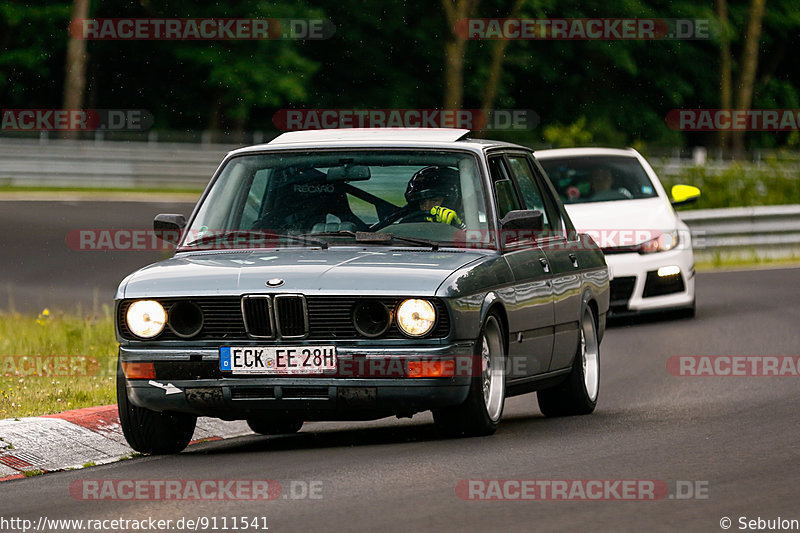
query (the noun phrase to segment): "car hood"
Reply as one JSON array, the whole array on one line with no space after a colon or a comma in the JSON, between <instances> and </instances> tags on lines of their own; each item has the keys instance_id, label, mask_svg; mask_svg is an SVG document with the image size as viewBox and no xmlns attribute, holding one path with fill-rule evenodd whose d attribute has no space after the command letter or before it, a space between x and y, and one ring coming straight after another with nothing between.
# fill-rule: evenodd
<instances>
[{"instance_id":1,"label":"car hood","mask_svg":"<svg viewBox=\"0 0 800 533\"><path fill-rule=\"evenodd\" d=\"M644 199L570 204L565 206L569 216L578 231L591 234L602 248L638 244L654 237L657 232L673 231L681 228L680 223L671 205L661 197ZM594 235L599 234L600 240Z\"/></svg>"},{"instance_id":2,"label":"car hood","mask_svg":"<svg viewBox=\"0 0 800 533\"><path fill-rule=\"evenodd\" d=\"M183 253L144 268L128 276L121 284L116 298L229 295L270 292L298 292L306 294L344 294L351 293L387 295L433 295L441 284L451 273L465 265L486 256L486 252L432 251L424 249L402 250L336 249L286 249L266 250ZM281 286L273 288L266 285L266 281L275 278L285 280Z\"/></svg>"}]
</instances>

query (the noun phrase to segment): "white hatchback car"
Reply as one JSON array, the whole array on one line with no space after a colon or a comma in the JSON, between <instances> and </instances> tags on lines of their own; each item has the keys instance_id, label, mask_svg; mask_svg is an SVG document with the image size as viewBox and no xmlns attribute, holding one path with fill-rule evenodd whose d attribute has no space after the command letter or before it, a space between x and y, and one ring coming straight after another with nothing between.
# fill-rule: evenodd
<instances>
[{"instance_id":1,"label":"white hatchback car","mask_svg":"<svg viewBox=\"0 0 800 533\"><path fill-rule=\"evenodd\" d=\"M571 148L535 151L535 155L551 179L577 229L591 235L605 252L611 279L609 316L659 311L676 311L685 316L695 316L695 277L693 253L689 228L677 215L673 206L694 201L701 195L698 188L677 184L668 195L649 163L635 149Z\"/></svg>"}]
</instances>

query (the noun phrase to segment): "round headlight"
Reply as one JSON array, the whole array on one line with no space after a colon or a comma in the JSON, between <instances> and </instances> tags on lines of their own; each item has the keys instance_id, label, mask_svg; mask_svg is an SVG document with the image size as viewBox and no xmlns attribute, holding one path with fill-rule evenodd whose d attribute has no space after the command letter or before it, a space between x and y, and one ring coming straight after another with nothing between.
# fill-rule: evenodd
<instances>
[{"instance_id":1,"label":"round headlight","mask_svg":"<svg viewBox=\"0 0 800 533\"><path fill-rule=\"evenodd\" d=\"M434 326L436 319L436 313L434 307L429 301L420 299L409 299L402 302L397 311L397 323L401 331L407 335L415 337L422 336L430 332Z\"/></svg>"},{"instance_id":2,"label":"round headlight","mask_svg":"<svg viewBox=\"0 0 800 533\"><path fill-rule=\"evenodd\" d=\"M186 301L180 301L171 306L169 313L169 320L168 324L171 330L178 336L182 338L189 338L198 334L202 330L204 317L201 308L192 302Z\"/></svg>"},{"instance_id":3,"label":"round headlight","mask_svg":"<svg viewBox=\"0 0 800 533\"><path fill-rule=\"evenodd\" d=\"M391 313L384 304L379 301L371 300L361 300L355 307L353 311L353 322L356 329L360 335L370 338L374 338L383 335L389 328L391 324Z\"/></svg>"},{"instance_id":4,"label":"round headlight","mask_svg":"<svg viewBox=\"0 0 800 533\"><path fill-rule=\"evenodd\" d=\"M159 302L151 300L141 300L133 303L129 308L126 315L127 324L132 333L138 337L145 338L151 338L156 336L163 330L167 320L167 316L164 308Z\"/></svg>"}]
</instances>

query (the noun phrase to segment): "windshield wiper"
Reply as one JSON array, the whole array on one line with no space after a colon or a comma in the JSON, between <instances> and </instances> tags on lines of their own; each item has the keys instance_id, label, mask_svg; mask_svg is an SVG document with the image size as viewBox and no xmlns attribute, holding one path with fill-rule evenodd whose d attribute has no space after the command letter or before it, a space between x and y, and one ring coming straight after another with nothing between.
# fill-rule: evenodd
<instances>
[{"instance_id":1,"label":"windshield wiper","mask_svg":"<svg viewBox=\"0 0 800 533\"><path fill-rule=\"evenodd\" d=\"M439 243L434 241L419 238L400 236L395 235L391 233L366 232L360 231L354 232L349 230L342 230L340 231L315 233L303 235L312 235L319 237L349 236L355 239L356 242L363 243L387 243L394 240L429 246L436 252L439 248Z\"/></svg>"},{"instance_id":2,"label":"windshield wiper","mask_svg":"<svg viewBox=\"0 0 800 533\"><path fill-rule=\"evenodd\" d=\"M261 231L243 230L233 230L218 233L214 233L204 236L184 245L184 247L192 247L224 240L244 239L246 243L254 237L260 237L259 241L251 240L249 242L263 244L269 242L273 242L279 239L286 239L298 242L319 246L323 249L328 249L328 243L322 240L315 239L304 235L294 235L269 233Z\"/></svg>"}]
</instances>

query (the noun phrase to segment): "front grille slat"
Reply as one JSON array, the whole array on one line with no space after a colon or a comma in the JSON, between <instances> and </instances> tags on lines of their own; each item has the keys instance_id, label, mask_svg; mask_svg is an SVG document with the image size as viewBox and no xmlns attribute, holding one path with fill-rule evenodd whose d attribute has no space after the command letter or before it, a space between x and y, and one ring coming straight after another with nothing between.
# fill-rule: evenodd
<instances>
[{"instance_id":1,"label":"front grille slat","mask_svg":"<svg viewBox=\"0 0 800 533\"><path fill-rule=\"evenodd\" d=\"M242 299L242 311L244 314L245 323L247 331L251 336L262 338L273 338L273 333L271 307L271 302L268 297L254 296L247 296Z\"/></svg>"},{"instance_id":2,"label":"front grille slat","mask_svg":"<svg viewBox=\"0 0 800 533\"><path fill-rule=\"evenodd\" d=\"M297 295L277 295L275 298L276 322L278 324L279 334L284 338L298 338L305 337L308 332L306 317L306 305L303 296Z\"/></svg>"}]
</instances>

